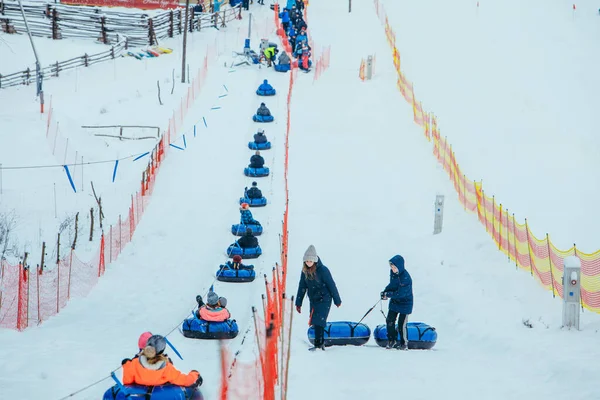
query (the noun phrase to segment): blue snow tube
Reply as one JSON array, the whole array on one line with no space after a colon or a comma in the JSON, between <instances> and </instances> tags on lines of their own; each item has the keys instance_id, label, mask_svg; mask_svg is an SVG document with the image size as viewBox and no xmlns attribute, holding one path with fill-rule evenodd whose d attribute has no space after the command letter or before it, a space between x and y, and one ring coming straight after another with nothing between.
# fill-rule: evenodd
<instances>
[{"instance_id":1,"label":"blue snow tube","mask_svg":"<svg viewBox=\"0 0 600 400\"><path fill-rule=\"evenodd\" d=\"M262 250L259 246L251 248L241 248L235 245L230 245L227 249L227 255L231 258L236 255L240 255L244 259L249 259L258 258L262 254Z\"/></svg>"},{"instance_id":2,"label":"blue snow tube","mask_svg":"<svg viewBox=\"0 0 600 400\"><path fill-rule=\"evenodd\" d=\"M203 320L197 317L196 312L195 311L193 316L183 321L182 330L183 335L188 338L203 339L233 339L238 335L239 329L236 320L229 320L222 322L212 322Z\"/></svg>"},{"instance_id":3,"label":"blue snow tube","mask_svg":"<svg viewBox=\"0 0 600 400\"><path fill-rule=\"evenodd\" d=\"M244 169L244 173L246 176L253 177L264 177L269 175L270 171L268 167L255 168L247 167L245 168Z\"/></svg>"},{"instance_id":4,"label":"blue snow tube","mask_svg":"<svg viewBox=\"0 0 600 400\"><path fill-rule=\"evenodd\" d=\"M274 118L272 115L268 116L262 116L254 114L252 118L254 122L266 123L275 121L274 120Z\"/></svg>"},{"instance_id":5,"label":"blue snow tube","mask_svg":"<svg viewBox=\"0 0 600 400\"><path fill-rule=\"evenodd\" d=\"M434 348L437 340L437 333L435 328L427 324L420 322L407 322L408 346L409 349L420 349L422 350ZM373 334L374 338L379 346L384 347L388 344L386 324L383 324L376 327ZM399 341L399 333L397 339Z\"/></svg>"},{"instance_id":6,"label":"blue snow tube","mask_svg":"<svg viewBox=\"0 0 600 400\"><path fill-rule=\"evenodd\" d=\"M251 224L245 225L247 224L233 224L231 228L231 233L236 236L241 236L246 232L246 228L250 228L251 229L254 236L259 236L261 235L263 231L263 227L261 225Z\"/></svg>"},{"instance_id":7,"label":"blue snow tube","mask_svg":"<svg viewBox=\"0 0 600 400\"><path fill-rule=\"evenodd\" d=\"M353 345L358 346L363 345L368 342L371 334L370 328L366 325L362 323L358 324L354 322L342 321L335 321L333 322L328 322L325 328L324 343L326 347L337 345ZM314 328L312 325L307 331L308 338L311 344L314 344Z\"/></svg>"},{"instance_id":8,"label":"blue snow tube","mask_svg":"<svg viewBox=\"0 0 600 400\"><path fill-rule=\"evenodd\" d=\"M264 197L259 198L255 198L241 197L240 200L240 204L245 203L249 204L250 207L263 207L267 205L267 199Z\"/></svg>"},{"instance_id":9,"label":"blue snow tube","mask_svg":"<svg viewBox=\"0 0 600 400\"><path fill-rule=\"evenodd\" d=\"M274 70L278 72L288 72L291 68L291 64L279 64L274 66Z\"/></svg>"},{"instance_id":10,"label":"blue snow tube","mask_svg":"<svg viewBox=\"0 0 600 400\"><path fill-rule=\"evenodd\" d=\"M216 274L218 280L224 282L253 282L256 276L253 265L244 265L244 267L239 269L233 269L226 264L222 264Z\"/></svg>"},{"instance_id":11,"label":"blue snow tube","mask_svg":"<svg viewBox=\"0 0 600 400\"><path fill-rule=\"evenodd\" d=\"M271 142L269 141L262 143L258 143L251 141L253 142L249 142L248 145L249 149L254 150L266 150L271 148Z\"/></svg>"},{"instance_id":12,"label":"blue snow tube","mask_svg":"<svg viewBox=\"0 0 600 400\"><path fill-rule=\"evenodd\" d=\"M169 384L154 386L128 385L124 385L125 391L120 387L116 385L109 389L104 393L103 400L131 400L135 399L154 400L203 400L203 397L201 393L198 389L192 389Z\"/></svg>"},{"instance_id":13,"label":"blue snow tube","mask_svg":"<svg viewBox=\"0 0 600 400\"><path fill-rule=\"evenodd\" d=\"M257 89L256 94L260 96L272 96L276 94L276 90L273 88L269 89L271 90L263 90Z\"/></svg>"}]
</instances>

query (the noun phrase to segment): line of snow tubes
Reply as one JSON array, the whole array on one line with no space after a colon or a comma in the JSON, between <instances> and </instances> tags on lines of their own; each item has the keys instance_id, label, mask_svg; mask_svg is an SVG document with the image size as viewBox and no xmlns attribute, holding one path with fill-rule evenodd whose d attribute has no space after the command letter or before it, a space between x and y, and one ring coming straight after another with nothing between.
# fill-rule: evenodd
<instances>
[{"instance_id":1,"label":"line of snow tubes","mask_svg":"<svg viewBox=\"0 0 600 400\"><path fill-rule=\"evenodd\" d=\"M274 117L271 115L267 116L263 116L255 114L252 118L254 122L265 123L269 123L274 121Z\"/></svg>"},{"instance_id":2,"label":"line of snow tubes","mask_svg":"<svg viewBox=\"0 0 600 400\"><path fill-rule=\"evenodd\" d=\"M226 264L222 264L216 272L217 280L224 282L237 282L241 283L250 282L254 281L256 274L254 270L254 265L244 265L237 269L232 268L231 265Z\"/></svg>"},{"instance_id":3,"label":"line of snow tubes","mask_svg":"<svg viewBox=\"0 0 600 400\"><path fill-rule=\"evenodd\" d=\"M239 328L235 319L221 322L206 321L197 317L196 312L194 312L193 316L183 321L182 330L183 335L188 338L203 339L231 339L236 338L239 332Z\"/></svg>"},{"instance_id":4,"label":"line of snow tubes","mask_svg":"<svg viewBox=\"0 0 600 400\"><path fill-rule=\"evenodd\" d=\"M103 400L133 400L137 399L144 400L202 400L204 399L201 393L198 389L192 389L169 384L164 385L154 386L128 385L124 385L120 387L116 385L109 389L104 393ZM125 391L121 388L124 387Z\"/></svg>"},{"instance_id":5,"label":"line of snow tubes","mask_svg":"<svg viewBox=\"0 0 600 400\"><path fill-rule=\"evenodd\" d=\"M418 349L427 350L433 348L437 341L437 332L435 328L427 324L420 322L407 322L408 348L411 349ZM382 347L386 346L388 342L387 335L387 329L385 324L376 326L373 335L378 345ZM400 338L398 333L397 341Z\"/></svg>"},{"instance_id":6,"label":"line of snow tubes","mask_svg":"<svg viewBox=\"0 0 600 400\"><path fill-rule=\"evenodd\" d=\"M227 255L231 258L236 255L240 255L242 259L251 259L258 258L262 254L262 250L260 245L255 247L247 248L240 248L239 246L231 245L226 250Z\"/></svg>"},{"instance_id":7,"label":"line of snow tubes","mask_svg":"<svg viewBox=\"0 0 600 400\"><path fill-rule=\"evenodd\" d=\"M344 321L334 321L328 322L325 330L324 341L325 347L350 345L359 346L366 344L370 338L371 332L369 327L362 323L358 324L354 322ZM437 341L437 332L435 328L427 324L420 322L407 322L408 346L409 349L413 349L428 350L433 348ZM377 344L382 347L386 347L388 342L386 325L382 324L377 326L373 332L373 336ZM312 325L306 333L311 344L314 344L314 328ZM401 339L398 332L397 340Z\"/></svg>"},{"instance_id":8,"label":"line of snow tubes","mask_svg":"<svg viewBox=\"0 0 600 400\"><path fill-rule=\"evenodd\" d=\"M260 198L255 198L241 197L239 202L240 204L245 203L249 204L250 207L262 207L267 205L267 200L264 196Z\"/></svg>"},{"instance_id":9,"label":"line of snow tubes","mask_svg":"<svg viewBox=\"0 0 600 400\"><path fill-rule=\"evenodd\" d=\"M231 227L231 233L236 236L241 236L245 234L247 228L251 228L253 236L259 236L261 235L263 231L263 227L261 225L251 224L233 224Z\"/></svg>"},{"instance_id":10,"label":"line of snow tubes","mask_svg":"<svg viewBox=\"0 0 600 400\"><path fill-rule=\"evenodd\" d=\"M334 322L328 322L325 328L324 343L325 347L334 346L339 346L348 345L361 346L368 342L371 334L371 330L366 324L346 321L336 321ZM307 331L308 338L311 344L314 344L314 328L312 325Z\"/></svg>"},{"instance_id":11,"label":"line of snow tubes","mask_svg":"<svg viewBox=\"0 0 600 400\"><path fill-rule=\"evenodd\" d=\"M246 176L253 177L265 177L269 175L270 171L268 167L255 168L247 167L245 168L244 169L244 173Z\"/></svg>"},{"instance_id":12,"label":"line of snow tubes","mask_svg":"<svg viewBox=\"0 0 600 400\"><path fill-rule=\"evenodd\" d=\"M257 143L253 141L252 141L248 143L248 148L252 150L266 150L271 149L271 142L269 141L262 143Z\"/></svg>"}]
</instances>

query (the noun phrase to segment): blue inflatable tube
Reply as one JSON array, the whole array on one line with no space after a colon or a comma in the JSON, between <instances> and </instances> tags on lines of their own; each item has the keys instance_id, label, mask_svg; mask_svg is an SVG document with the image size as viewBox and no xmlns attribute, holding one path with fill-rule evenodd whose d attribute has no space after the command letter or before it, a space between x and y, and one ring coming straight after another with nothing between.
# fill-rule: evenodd
<instances>
[{"instance_id":1,"label":"blue inflatable tube","mask_svg":"<svg viewBox=\"0 0 600 400\"><path fill-rule=\"evenodd\" d=\"M200 319L196 316L196 312L194 312L194 316L183 321L182 330L183 335L188 338L203 339L233 339L238 335L239 329L235 320L229 320L222 322L211 322Z\"/></svg>"},{"instance_id":2,"label":"blue inflatable tube","mask_svg":"<svg viewBox=\"0 0 600 400\"><path fill-rule=\"evenodd\" d=\"M254 122L265 123L272 122L274 121L274 117L272 115L270 116L260 116L255 114L252 118Z\"/></svg>"},{"instance_id":3,"label":"blue inflatable tube","mask_svg":"<svg viewBox=\"0 0 600 400\"><path fill-rule=\"evenodd\" d=\"M257 89L256 92L257 95L262 96L273 96L276 94L276 90L275 89L267 90L263 90Z\"/></svg>"},{"instance_id":4,"label":"blue inflatable tube","mask_svg":"<svg viewBox=\"0 0 600 400\"><path fill-rule=\"evenodd\" d=\"M240 255L244 259L251 259L258 258L262 254L262 250L259 246L252 248L240 248L239 246L231 245L227 248L226 254L231 258L236 255Z\"/></svg>"},{"instance_id":5,"label":"blue inflatable tube","mask_svg":"<svg viewBox=\"0 0 600 400\"><path fill-rule=\"evenodd\" d=\"M249 142L248 145L249 149L254 150L264 150L271 149L271 143L272 142L268 141L264 143L258 143L251 141L253 142Z\"/></svg>"},{"instance_id":6,"label":"blue inflatable tube","mask_svg":"<svg viewBox=\"0 0 600 400\"><path fill-rule=\"evenodd\" d=\"M269 175L270 171L268 167L257 168L253 168L247 167L245 168L244 169L244 173L246 176L253 177L264 177Z\"/></svg>"},{"instance_id":7,"label":"blue inflatable tube","mask_svg":"<svg viewBox=\"0 0 600 400\"><path fill-rule=\"evenodd\" d=\"M217 280L224 282L237 282L242 283L251 282L255 280L256 275L253 265L246 265L245 268L242 268L235 270L226 265L221 265L219 270L216 272Z\"/></svg>"},{"instance_id":8,"label":"blue inflatable tube","mask_svg":"<svg viewBox=\"0 0 600 400\"><path fill-rule=\"evenodd\" d=\"M203 400L203 396L199 390L167 384L152 387L137 385L124 385L127 394L117 384L104 393L103 400L133 400L137 399L150 400Z\"/></svg>"},{"instance_id":9,"label":"blue inflatable tube","mask_svg":"<svg viewBox=\"0 0 600 400\"><path fill-rule=\"evenodd\" d=\"M278 64L274 66L274 70L278 72L288 72L291 68L291 64L287 64L281 65L282 64Z\"/></svg>"},{"instance_id":10,"label":"blue inflatable tube","mask_svg":"<svg viewBox=\"0 0 600 400\"><path fill-rule=\"evenodd\" d=\"M261 235L263 231L263 227L260 225L252 225L238 224L234 224L231 228L231 233L236 236L241 236L246 232L246 228L251 228L252 232L254 236L259 236Z\"/></svg>"},{"instance_id":11,"label":"blue inflatable tube","mask_svg":"<svg viewBox=\"0 0 600 400\"><path fill-rule=\"evenodd\" d=\"M333 346L351 345L358 346L363 345L368 342L371 334L370 328L366 325L362 323L358 324L354 322L342 321L335 321L333 322L328 322L325 329L324 344L326 347ZM314 344L314 328L312 325L308 330L307 335L311 344Z\"/></svg>"},{"instance_id":12,"label":"blue inflatable tube","mask_svg":"<svg viewBox=\"0 0 600 400\"><path fill-rule=\"evenodd\" d=\"M407 322L408 346L409 349L418 349L427 350L433 348L437 341L437 333L434 327L421 322ZM382 324L377 326L373 333L374 338L379 346L384 347L388 344L386 325ZM397 339L399 341L399 333Z\"/></svg>"},{"instance_id":13,"label":"blue inflatable tube","mask_svg":"<svg viewBox=\"0 0 600 400\"><path fill-rule=\"evenodd\" d=\"M250 207L262 207L267 205L267 200L265 197L257 198L253 198L241 197L240 200L240 204L245 203L249 204Z\"/></svg>"}]
</instances>

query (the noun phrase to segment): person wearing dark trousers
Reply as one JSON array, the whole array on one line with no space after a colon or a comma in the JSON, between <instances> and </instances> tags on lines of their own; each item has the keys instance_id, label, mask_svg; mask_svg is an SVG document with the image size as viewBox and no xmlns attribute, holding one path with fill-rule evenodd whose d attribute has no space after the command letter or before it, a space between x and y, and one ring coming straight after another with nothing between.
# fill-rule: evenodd
<instances>
[{"instance_id":1,"label":"person wearing dark trousers","mask_svg":"<svg viewBox=\"0 0 600 400\"><path fill-rule=\"evenodd\" d=\"M310 245L306 251L303 258L303 266L301 275L295 304L297 312L301 314L301 308L305 294L308 293L310 305L310 317L309 324L313 326L315 331L314 346L308 350L320 349L325 350L324 341L324 331L327 323L327 319L331 306L332 301L337 307L341 306L342 302L335 283L329 270L322 262L318 256L314 246Z\"/></svg>"},{"instance_id":2,"label":"person wearing dark trousers","mask_svg":"<svg viewBox=\"0 0 600 400\"><path fill-rule=\"evenodd\" d=\"M405 262L403 256L396 255L389 260L390 270L390 282L381 293L381 299L385 300L389 299L389 309L386 320L386 325L388 341L386 348L389 349L393 348L405 350L408 348L407 321L408 317L412 312L413 306L412 278L405 268ZM396 319L398 319L398 332L396 329ZM398 334L400 334L400 340L397 341Z\"/></svg>"}]
</instances>

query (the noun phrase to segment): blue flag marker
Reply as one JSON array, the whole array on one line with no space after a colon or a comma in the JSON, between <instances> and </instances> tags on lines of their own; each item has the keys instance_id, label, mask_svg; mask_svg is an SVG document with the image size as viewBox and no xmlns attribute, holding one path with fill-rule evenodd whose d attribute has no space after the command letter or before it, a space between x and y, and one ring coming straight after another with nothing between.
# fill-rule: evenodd
<instances>
[{"instance_id":1,"label":"blue flag marker","mask_svg":"<svg viewBox=\"0 0 600 400\"><path fill-rule=\"evenodd\" d=\"M76 189L74 183L67 165L64 165L64 168L66 172L68 178L71 186L75 193L76 193Z\"/></svg>"},{"instance_id":2,"label":"blue flag marker","mask_svg":"<svg viewBox=\"0 0 600 400\"><path fill-rule=\"evenodd\" d=\"M207 128L207 123L205 117L203 117L203 121L206 128Z\"/></svg>"},{"instance_id":3,"label":"blue flag marker","mask_svg":"<svg viewBox=\"0 0 600 400\"><path fill-rule=\"evenodd\" d=\"M220 106L215 106L217 107L212 107L211 110L217 110L221 108Z\"/></svg>"},{"instance_id":4,"label":"blue flag marker","mask_svg":"<svg viewBox=\"0 0 600 400\"><path fill-rule=\"evenodd\" d=\"M194 129L193 134L194 132L194 137L196 137L196 125L194 125Z\"/></svg>"},{"instance_id":5,"label":"blue flag marker","mask_svg":"<svg viewBox=\"0 0 600 400\"><path fill-rule=\"evenodd\" d=\"M117 160L116 159L113 173L112 182L114 183L116 176L118 166L119 162L119 160Z\"/></svg>"},{"instance_id":6,"label":"blue flag marker","mask_svg":"<svg viewBox=\"0 0 600 400\"><path fill-rule=\"evenodd\" d=\"M226 85L224 83L223 86L225 89L227 93L228 91L228 89Z\"/></svg>"},{"instance_id":7,"label":"blue flag marker","mask_svg":"<svg viewBox=\"0 0 600 400\"><path fill-rule=\"evenodd\" d=\"M175 148L183 151L184 149L180 147L173 144L171 144L169 145Z\"/></svg>"},{"instance_id":8,"label":"blue flag marker","mask_svg":"<svg viewBox=\"0 0 600 400\"><path fill-rule=\"evenodd\" d=\"M222 94L224 95L220 95L219 98L222 98L227 96L227 94Z\"/></svg>"},{"instance_id":9,"label":"blue flag marker","mask_svg":"<svg viewBox=\"0 0 600 400\"><path fill-rule=\"evenodd\" d=\"M144 153L134 159L133 161L136 161L145 156L151 153L149 152L145 152L147 153Z\"/></svg>"},{"instance_id":10,"label":"blue flag marker","mask_svg":"<svg viewBox=\"0 0 600 400\"><path fill-rule=\"evenodd\" d=\"M185 133L183 136L184 148L187 148L186 140L185 135Z\"/></svg>"}]
</instances>

